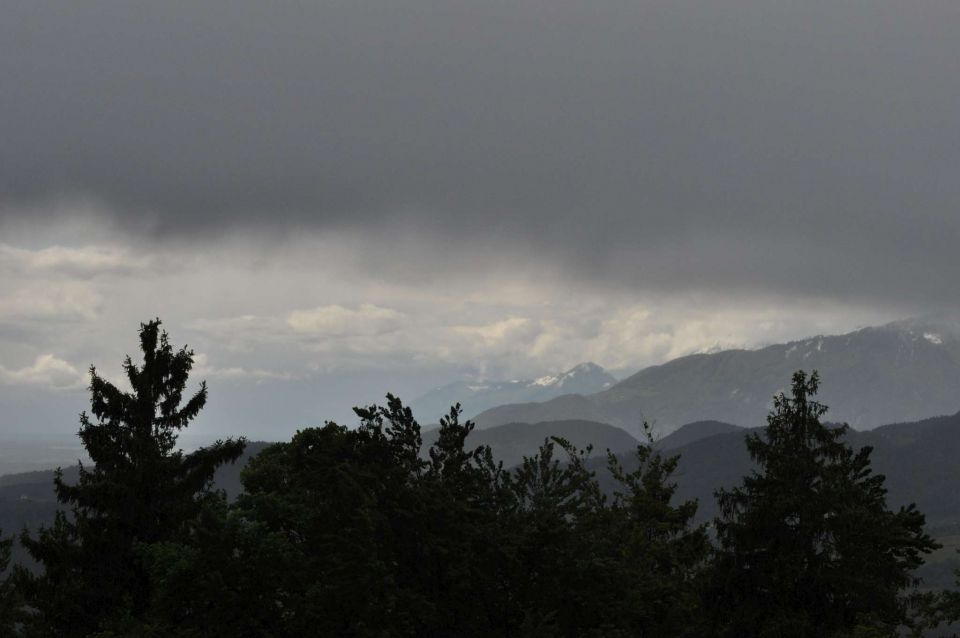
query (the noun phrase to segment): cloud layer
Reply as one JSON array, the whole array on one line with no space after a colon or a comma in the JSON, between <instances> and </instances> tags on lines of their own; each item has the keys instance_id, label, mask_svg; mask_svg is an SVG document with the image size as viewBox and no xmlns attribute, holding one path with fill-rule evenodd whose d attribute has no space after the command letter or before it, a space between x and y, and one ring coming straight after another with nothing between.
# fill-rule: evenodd
<instances>
[{"instance_id":1,"label":"cloud layer","mask_svg":"<svg viewBox=\"0 0 960 638\"><path fill-rule=\"evenodd\" d=\"M900 316L894 310L821 297L768 297L752 294L610 290L554 276L483 271L437 276L430 282L385 280L359 271L331 244L310 240L301 248L289 243L284 251L258 250L245 244L212 245L203 252L164 243L127 253L121 244L102 243L75 249L58 245L5 251L17 260L0 261L0 403L17 405L27 400L15 398L25 387L41 394L83 388L85 368L91 364L110 379L120 379L123 355L135 355L137 323L160 315L177 345L186 343L198 353L193 377L210 381L212 430L218 433L240 432L268 436L328 418L350 421L350 407L378 400L388 390L409 398L456 378L483 379L533 378L590 360L623 374L682 355L719 347L753 346L818 333L834 333ZM85 402L79 395L72 400L58 399L68 431ZM135 254L138 267L118 267L115 258L103 260L98 256ZM17 423L36 419L35 405L7 416ZM50 255L71 255L66 261Z\"/></svg>"},{"instance_id":2,"label":"cloud layer","mask_svg":"<svg viewBox=\"0 0 960 638\"><path fill-rule=\"evenodd\" d=\"M89 381L87 374L82 372L66 361L51 354L44 354L37 357L32 364L19 369L8 369L0 364L0 382L14 386L25 385L30 385L61 390L75 390L85 387Z\"/></svg>"},{"instance_id":3,"label":"cloud layer","mask_svg":"<svg viewBox=\"0 0 960 638\"><path fill-rule=\"evenodd\" d=\"M179 344L187 340L202 356L196 372L237 391L227 423L319 412L393 389L414 392L454 377L534 377L589 360L624 371L716 346L751 346L933 311L960 309L960 235L959 4L947 0L819 2L752 0L650 0L600 3L568 0L252 2L150 3L11 0L0 19L0 376L0 401L30 389L72 388L89 362L111 374L134 343L137 322L160 315ZM278 408L250 389L256 384L275 388Z\"/></svg>"},{"instance_id":4,"label":"cloud layer","mask_svg":"<svg viewBox=\"0 0 960 638\"><path fill-rule=\"evenodd\" d=\"M476 268L494 257L540 263L596 285L780 291L924 304L957 304L955 247L960 235L960 126L957 122L960 7L940 0L825 3L696 0L593 3L568 0L513 2L277 2L268 8L251 1L136 4L105 0L79 4L18 0L6 8L0 31L0 83L11 88L0 107L0 213L9 223L82 204L105 212L109 225L154 237L208 241L229 232L263 236L342 233L367 238L362 266L378 274L419 275L441 268ZM386 259L404 264L394 273Z\"/></svg>"}]
</instances>

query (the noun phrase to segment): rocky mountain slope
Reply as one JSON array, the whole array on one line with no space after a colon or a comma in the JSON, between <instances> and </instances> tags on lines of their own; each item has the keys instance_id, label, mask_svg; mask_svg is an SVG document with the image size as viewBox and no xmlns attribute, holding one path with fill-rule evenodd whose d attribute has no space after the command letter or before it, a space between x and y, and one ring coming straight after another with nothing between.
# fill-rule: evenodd
<instances>
[{"instance_id":1,"label":"rocky mountain slope","mask_svg":"<svg viewBox=\"0 0 960 638\"><path fill-rule=\"evenodd\" d=\"M960 323L952 318L900 321L836 336L820 336L754 350L733 350L686 356L661 365L649 367L603 391L579 397L564 396L545 402L499 406L476 416L479 427L490 427L511 421L527 422L579 418L609 423L633 431L646 419L665 435L685 423L704 420L716 420L747 426L762 426L773 395L787 387L794 370L819 370L822 379L821 398L832 407L831 418L859 429L869 429L885 423L916 420L938 414L954 413L960 406Z\"/></svg>"}]
</instances>

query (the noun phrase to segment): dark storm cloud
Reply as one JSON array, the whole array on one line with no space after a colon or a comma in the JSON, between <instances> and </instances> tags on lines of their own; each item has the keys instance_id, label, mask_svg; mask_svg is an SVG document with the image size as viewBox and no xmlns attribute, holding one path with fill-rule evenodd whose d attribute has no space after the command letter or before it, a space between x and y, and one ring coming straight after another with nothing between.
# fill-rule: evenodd
<instances>
[{"instance_id":1,"label":"dark storm cloud","mask_svg":"<svg viewBox=\"0 0 960 638\"><path fill-rule=\"evenodd\" d=\"M955 303L960 220L960 5L952 0L909 2L739 1L585 2L550 0L250 2L58 2L11 0L0 11L0 194L8 216L63 197L100 200L128 230L186 238L237 229L258 232L303 229L407 229L442 238L456 236L471 246L504 246L559 261L579 275L654 287L719 285Z\"/></svg>"}]
</instances>

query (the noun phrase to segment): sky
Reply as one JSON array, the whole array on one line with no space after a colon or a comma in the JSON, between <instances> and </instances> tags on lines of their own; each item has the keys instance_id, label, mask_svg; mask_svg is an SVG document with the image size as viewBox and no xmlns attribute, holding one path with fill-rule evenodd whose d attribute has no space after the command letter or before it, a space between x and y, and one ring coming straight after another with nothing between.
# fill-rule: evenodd
<instances>
[{"instance_id":1,"label":"sky","mask_svg":"<svg viewBox=\"0 0 960 638\"><path fill-rule=\"evenodd\" d=\"M408 399L452 380L533 378L591 360L622 376L678 356L725 347L750 347L960 308L960 37L960 5L954 1L689 0L585 2L566 0L378 0L165 2L9 0L0 9L0 373L0 431L72 433L85 406L88 365L118 379L123 355L135 353L138 323L160 316L176 344L189 344L198 355L194 378L208 380L212 396L195 432L277 438L329 419L350 423L350 406L378 402L388 390Z\"/></svg>"}]
</instances>

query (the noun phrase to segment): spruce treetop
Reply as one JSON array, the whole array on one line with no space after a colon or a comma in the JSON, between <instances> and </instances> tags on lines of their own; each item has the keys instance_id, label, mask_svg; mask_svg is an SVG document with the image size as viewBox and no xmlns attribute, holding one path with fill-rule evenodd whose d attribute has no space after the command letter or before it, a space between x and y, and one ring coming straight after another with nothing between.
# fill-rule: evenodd
<instances>
[{"instance_id":1,"label":"spruce treetop","mask_svg":"<svg viewBox=\"0 0 960 638\"><path fill-rule=\"evenodd\" d=\"M18 575L29 606L39 612L29 617L29 630L39 635L84 636L111 626L125 618L142 618L149 604L151 588L142 556L144 546L170 541L181 536L209 498L214 473L220 465L237 460L246 444L242 438L225 440L189 453L176 448L178 433L194 419L206 403L207 389L204 383L185 401L185 392L195 353L186 347L174 350L158 319L140 325L141 364L126 356L123 366L131 390L122 390L90 368L91 415L81 413L79 436L93 464L80 464L78 482L69 485L59 470L54 480L58 499L70 512L59 511L52 527L39 529L36 537L25 531L20 542L43 568L42 576L19 570Z\"/></svg>"}]
</instances>

